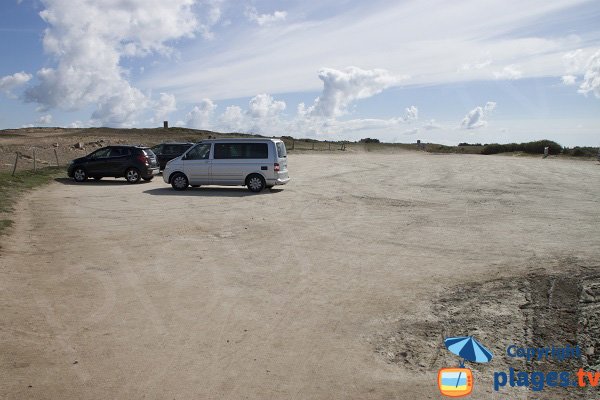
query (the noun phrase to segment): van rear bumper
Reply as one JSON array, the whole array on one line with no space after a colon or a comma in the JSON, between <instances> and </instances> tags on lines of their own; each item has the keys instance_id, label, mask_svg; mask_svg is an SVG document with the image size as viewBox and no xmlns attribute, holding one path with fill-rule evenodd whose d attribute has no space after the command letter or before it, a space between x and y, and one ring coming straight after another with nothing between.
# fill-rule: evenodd
<instances>
[{"instance_id":1,"label":"van rear bumper","mask_svg":"<svg viewBox=\"0 0 600 400\"><path fill-rule=\"evenodd\" d=\"M288 177L286 178L279 178L270 182L269 183L269 184L278 185L283 185L287 184L290 180L290 178Z\"/></svg>"}]
</instances>

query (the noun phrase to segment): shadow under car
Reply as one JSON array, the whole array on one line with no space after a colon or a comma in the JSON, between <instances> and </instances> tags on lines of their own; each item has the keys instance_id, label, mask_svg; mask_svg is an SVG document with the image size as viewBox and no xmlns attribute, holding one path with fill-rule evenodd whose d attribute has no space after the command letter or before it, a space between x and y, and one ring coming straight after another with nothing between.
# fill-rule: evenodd
<instances>
[{"instance_id":1,"label":"shadow under car","mask_svg":"<svg viewBox=\"0 0 600 400\"><path fill-rule=\"evenodd\" d=\"M159 196L193 196L216 197L239 197L254 196L264 194L275 194L283 191L283 189L266 189L259 193L250 192L246 187L239 186L241 187L210 187L188 188L186 190L180 191L175 190L170 187L165 187L153 189L145 190L144 193Z\"/></svg>"}]
</instances>

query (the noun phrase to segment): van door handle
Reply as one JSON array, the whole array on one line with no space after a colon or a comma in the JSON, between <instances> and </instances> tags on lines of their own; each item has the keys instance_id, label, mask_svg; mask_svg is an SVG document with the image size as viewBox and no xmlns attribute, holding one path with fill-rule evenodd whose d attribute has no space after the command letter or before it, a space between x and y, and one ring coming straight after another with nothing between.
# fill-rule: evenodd
<instances>
[{"instance_id":1,"label":"van door handle","mask_svg":"<svg viewBox=\"0 0 600 400\"><path fill-rule=\"evenodd\" d=\"M268 167L266 166L261 166L261 170L268 170Z\"/></svg>"}]
</instances>

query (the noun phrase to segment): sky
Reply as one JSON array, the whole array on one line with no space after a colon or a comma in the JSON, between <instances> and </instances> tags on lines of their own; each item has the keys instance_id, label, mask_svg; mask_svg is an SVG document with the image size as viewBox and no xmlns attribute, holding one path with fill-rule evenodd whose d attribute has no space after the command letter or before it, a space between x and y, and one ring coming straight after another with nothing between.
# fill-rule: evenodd
<instances>
[{"instance_id":1,"label":"sky","mask_svg":"<svg viewBox=\"0 0 600 400\"><path fill-rule=\"evenodd\" d=\"M596 0L421 0L417 1L347 0L312 2L296 0L0 0L0 129L36 126L84 127L158 127L167 119L171 125L225 132L248 132L274 136L308 137L323 140L356 140L370 136L387 142L502 143L550 139L566 146L600 146L600 3Z\"/></svg>"}]
</instances>

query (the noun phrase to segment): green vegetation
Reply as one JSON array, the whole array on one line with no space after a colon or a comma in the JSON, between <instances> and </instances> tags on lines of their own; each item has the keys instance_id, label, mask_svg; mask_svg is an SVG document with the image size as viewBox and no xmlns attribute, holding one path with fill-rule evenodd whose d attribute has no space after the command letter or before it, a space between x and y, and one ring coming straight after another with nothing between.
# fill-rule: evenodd
<instances>
[{"instance_id":1,"label":"green vegetation","mask_svg":"<svg viewBox=\"0 0 600 400\"><path fill-rule=\"evenodd\" d=\"M567 148L563 148L563 154L570 156L577 157L596 157L598 154L598 148L590 147L581 147L577 146L571 149Z\"/></svg>"},{"instance_id":2,"label":"green vegetation","mask_svg":"<svg viewBox=\"0 0 600 400\"><path fill-rule=\"evenodd\" d=\"M472 154L480 154L483 147L481 144L474 144L462 143L457 146L449 146L431 143L423 145L425 146L425 151L432 153Z\"/></svg>"},{"instance_id":3,"label":"green vegetation","mask_svg":"<svg viewBox=\"0 0 600 400\"><path fill-rule=\"evenodd\" d=\"M362 143L380 143L380 141L379 139L369 138L364 138L359 141Z\"/></svg>"},{"instance_id":4,"label":"green vegetation","mask_svg":"<svg viewBox=\"0 0 600 400\"><path fill-rule=\"evenodd\" d=\"M529 142L517 144L518 143L502 144L486 144L481 151L481 154L495 154L509 152L522 152L530 154L544 154L544 147L549 147L549 153L552 155L559 155L562 151L562 146L555 142L548 140L541 140L539 141Z\"/></svg>"},{"instance_id":5,"label":"green vegetation","mask_svg":"<svg viewBox=\"0 0 600 400\"><path fill-rule=\"evenodd\" d=\"M40 169L36 172L32 171L27 171L17 172L14 177L8 172L0 172L0 235L4 234L6 229L11 226L13 222L10 218L10 214L13 210L14 205L20 195L24 192L48 183L55 178L64 175L64 168L54 167Z\"/></svg>"}]
</instances>

